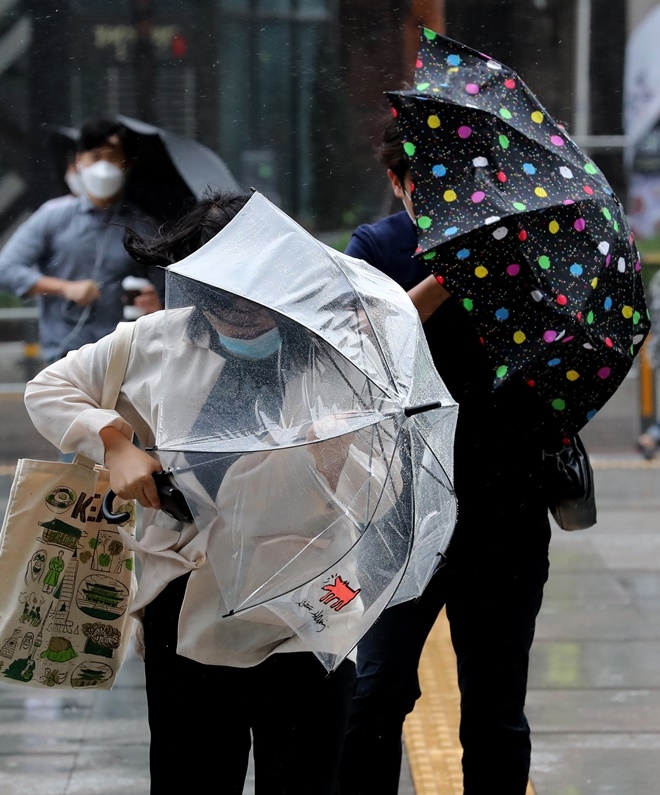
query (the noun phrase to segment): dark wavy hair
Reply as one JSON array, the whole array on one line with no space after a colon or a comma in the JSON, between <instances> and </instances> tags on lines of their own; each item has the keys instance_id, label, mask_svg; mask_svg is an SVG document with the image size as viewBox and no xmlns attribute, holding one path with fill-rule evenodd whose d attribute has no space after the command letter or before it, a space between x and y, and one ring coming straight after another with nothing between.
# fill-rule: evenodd
<instances>
[{"instance_id":1,"label":"dark wavy hair","mask_svg":"<svg viewBox=\"0 0 660 795\"><path fill-rule=\"evenodd\" d=\"M155 236L145 237L132 230L127 230L124 240L124 247L135 261L146 266L165 266L179 261L190 255L218 234L238 213L248 203L251 193L218 192L207 195L196 203L191 210L178 219L163 225Z\"/></svg>"},{"instance_id":2,"label":"dark wavy hair","mask_svg":"<svg viewBox=\"0 0 660 795\"><path fill-rule=\"evenodd\" d=\"M164 268L185 258L200 248L218 234L240 211L249 201L251 193L209 192L181 217L162 225L155 236L144 236L127 227L124 238L124 247L135 261L149 268L156 267ZM188 322L188 334L194 343L210 331L211 327L203 312L202 297L208 302L212 288L205 286L203 291L192 282L188 290L190 302L194 308ZM224 302L219 291L212 291L218 293L219 303ZM230 297L224 294L224 301Z\"/></svg>"}]
</instances>

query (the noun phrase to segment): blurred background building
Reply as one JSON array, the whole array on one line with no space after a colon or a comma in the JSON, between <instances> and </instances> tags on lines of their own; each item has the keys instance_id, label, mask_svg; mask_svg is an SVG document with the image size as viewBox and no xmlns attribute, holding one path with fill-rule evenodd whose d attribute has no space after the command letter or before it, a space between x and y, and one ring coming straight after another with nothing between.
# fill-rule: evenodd
<instances>
[{"instance_id":1,"label":"blurred background building","mask_svg":"<svg viewBox=\"0 0 660 795\"><path fill-rule=\"evenodd\" d=\"M48 125L76 126L89 116L121 113L147 121L179 134L196 138L219 153L244 187L257 187L314 232L349 227L387 211L389 198L381 168L373 161L372 140L385 89L397 88L412 77L420 24L427 25L507 63L519 72L551 112L597 160L618 192L624 192L622 105L624 58L628 29L655 3L642 0L335 0L0 0L0 243L19 220L46 199L65 191L48 139Z\"/></svg>"},{"instance_id":2,"label":"blurred background building","mask_svg":"<svg viewBox=\"0 0 660 795\"><path fill-rule=\"evenodd\" d=\"M244 188L256 187L315 234L341 249L354 226L392 211L392 192L372 149L379 136L377 119L388 109L383 92L401 87L412 78L421 24L493 56L515 69L582 148L599 164L635 221L645 274L649 279L660 264L660 61L655 57L660 31L660 0L0 0L0 244L44 201L65 192L63 155L52 145L52 127L75 128L91 116L123 114L197 140L217 152ZM0 349L13 367L0 374L0 382L16 380L16 360L26 378L40 366L35 306L0 292ZM630 376L638 382L620 397L623 444L656 419L656 376L644 355ZM657 214L658 235L642 233Z\"/></svg>"}]
</instances>

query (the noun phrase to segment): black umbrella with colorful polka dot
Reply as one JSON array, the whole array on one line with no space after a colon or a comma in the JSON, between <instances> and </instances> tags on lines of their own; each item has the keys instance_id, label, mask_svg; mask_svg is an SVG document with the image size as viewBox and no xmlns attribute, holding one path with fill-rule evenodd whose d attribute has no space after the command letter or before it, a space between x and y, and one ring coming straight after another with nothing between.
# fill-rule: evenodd
<instances>
[{"instance_id":1,"label":"black umbrella with colorful polka dot","mask_svg":"<svg viewBox=\"0 0 660 795\"><path fill-rule=\"evenodd\" d=\"M414 90L388 92L410 164L419 243L417 254L470 313L485 346L492 369L494 389L513 384L531 390L547 410L548 422L566 437L577 433L613 395L630 369L650 327L641 274L641 262L621 204L600 170L575 144L561 125L555 122L517 74L499 62L425 28L417 61Z\"/></svg>"}]
</instances>

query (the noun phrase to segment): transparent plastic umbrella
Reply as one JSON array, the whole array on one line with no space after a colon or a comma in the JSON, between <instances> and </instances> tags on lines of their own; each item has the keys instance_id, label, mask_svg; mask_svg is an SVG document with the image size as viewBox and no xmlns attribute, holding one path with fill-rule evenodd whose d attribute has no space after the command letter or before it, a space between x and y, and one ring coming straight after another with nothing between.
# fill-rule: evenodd
<instances>
[{"instance_id":1,"label":"transparent plastic umbrella","mask_svg":"<svg viewBox=\"0 0 660 795\"><path fill-rule=\"evenodd\" d=\"M227 227L194 254L167 269L165 352L156 443L161 462L171 469L190 506L199 532L207 534L208 557L229 615L243 620L288 625L331 671L346 656L387 605L419 596L441 561L455 524L456 504L453 488L453 444L457 407L433 365L417 313L403 289L368 265L323 245L261 195L256 193ZM238 313L241 318L270 318L276 345L258 360L235 351L208 320Z\"/></svg>"}]
</instances>

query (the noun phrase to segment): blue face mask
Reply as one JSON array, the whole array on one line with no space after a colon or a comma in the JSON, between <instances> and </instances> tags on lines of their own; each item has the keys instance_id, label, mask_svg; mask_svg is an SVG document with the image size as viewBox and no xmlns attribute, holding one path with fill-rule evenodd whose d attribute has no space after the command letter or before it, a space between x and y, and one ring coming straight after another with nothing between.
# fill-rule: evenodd
<instances>
[{"instance_id":1,"label":"blue face mask","mask_svg":"<svg viewBox=\"0 0 660 795\"><path fill-rule=\"evenodd\" d=\"M281 335L278 327L275 327L257 337L252 339L242 339L226 336L217 331L218 337L221 344L226 351L235 356L244 359L259 360L264 359L276 353L281 348Z\"/></svg>"}]
</instances>

